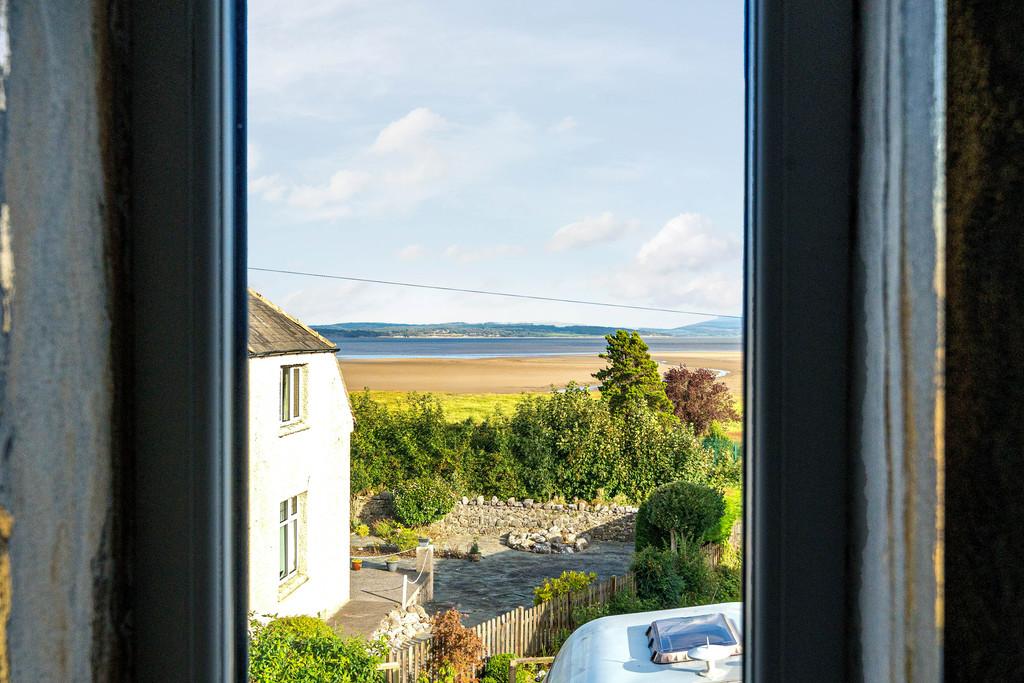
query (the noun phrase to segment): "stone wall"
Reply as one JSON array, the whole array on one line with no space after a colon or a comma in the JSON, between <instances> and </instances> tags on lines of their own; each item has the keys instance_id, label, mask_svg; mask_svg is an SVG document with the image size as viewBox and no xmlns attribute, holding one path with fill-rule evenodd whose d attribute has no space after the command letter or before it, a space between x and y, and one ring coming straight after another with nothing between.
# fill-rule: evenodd
<instances>
[{"instance_id":1,"label":"stone wall","mask_svg":"<svg viewBox=\"0 0 1024 683\"><path fill-rule=\"evenodd\" d=\"M580 503L565 504L536 502L531 499L519 500L512 498L503 500L478 496L474 498L462 497L455 507L437 526L450 535L495 536L526 528L549 528L554 526L573 529L576 533L585 534L592 540L633 542L637 507ZM352 516L368 523L380 518L392 516L392 496L388 492L370 497L353 498Z\"/></svg>"}]
</instances>

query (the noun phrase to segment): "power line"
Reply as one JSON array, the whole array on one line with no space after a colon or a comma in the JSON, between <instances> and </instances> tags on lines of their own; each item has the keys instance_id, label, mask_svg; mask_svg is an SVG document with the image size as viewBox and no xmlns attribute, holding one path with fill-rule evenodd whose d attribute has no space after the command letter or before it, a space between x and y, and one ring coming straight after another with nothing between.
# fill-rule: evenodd
<instances>
[{"instance_id":1,"label":"power line","mask_svg":"<svg viewBox=\"0 0 1024 683\"><path fill-rule=\"evenodd\" d=\"M582 300L486 290L452 287L436 285L355 277L279 269L255 267L251 266L247 269L254 271L340 280L356 282L465 293L523 299L577 304L635 310L682 314L719 318L742 319L742 316L714 313L613 303L596 301Z\"/></svg>"}]
</instances>

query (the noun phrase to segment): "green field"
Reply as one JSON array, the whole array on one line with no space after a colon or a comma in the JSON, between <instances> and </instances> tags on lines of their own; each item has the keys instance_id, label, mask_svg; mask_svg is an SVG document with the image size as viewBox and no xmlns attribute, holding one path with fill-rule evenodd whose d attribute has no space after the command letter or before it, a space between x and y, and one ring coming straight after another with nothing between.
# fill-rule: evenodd
<instances>
[{"instance_id":1,"label":"green field","mask_svg":"<svg viewBox=\"0 0 1024 683\"><path fill-rule=\"evenodd\" d=\"M503 394L491 393L469 394L435 393L430 393L442 403L446 419L452 422L461 422L467 419L481 421L499 411L510 416L515 410L516 405L524 396L545 394ZM401 404L409 394L405 392L389 391L369 391L370 397L375 401L390 407Z\"/></svg>"}]
</instances>

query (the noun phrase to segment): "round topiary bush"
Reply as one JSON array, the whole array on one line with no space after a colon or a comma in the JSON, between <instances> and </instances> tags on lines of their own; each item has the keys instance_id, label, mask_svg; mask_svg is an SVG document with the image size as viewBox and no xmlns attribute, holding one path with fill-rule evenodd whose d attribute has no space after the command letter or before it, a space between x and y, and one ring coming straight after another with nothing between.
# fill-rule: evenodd
<instances>
[{"instance_id":1,"label":"round topiary bush","mask_svg":"<svg viewBox=\"0 0 1024 683\"><path fill-rule=\"evenodd\" d=\"M312 681L364 681L368 683L384 683L384 674L376 668L384 659L386 649L382 642L370 643L360 638L340 638L325 621L307 616L278 618L264 625L256 621L250 622L249 643L249 680L253 683L308 683Z\"/></svg>"},{"instance_id":2,"label":"round topiary bush","mask_svg":"<svg viewBox=\"0 0 1024 683\"><path fill-rule=\"evenodd\" d=\"M675 481L657 488L641 506L637 514L635 540L637 551L649 546L664 548L670 545L671 531L675 531L680 537L699 542L711 541L718 535L721 520L725 512L725 502L721 493L708 487L683 481Z\"/></svg>"},{"instance_id":3,"label":"round topiary bush","mask_svg":"<svg viewBox=\"0 0 1024 683\"><path fill-rule=\"evenodd\" d=\"M396 518L403 524L410 527L424 526L440 519L453 509L456 496L446 481L439 477L422 477L404 481L395 488L393 505Z\"/></svg>"}]
</instances>

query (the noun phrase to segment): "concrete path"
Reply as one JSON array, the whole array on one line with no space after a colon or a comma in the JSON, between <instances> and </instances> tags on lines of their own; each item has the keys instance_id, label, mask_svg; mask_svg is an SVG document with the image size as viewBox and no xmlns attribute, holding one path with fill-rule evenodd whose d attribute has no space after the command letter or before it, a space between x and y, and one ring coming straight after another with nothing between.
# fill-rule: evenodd
<instances>
[{"instance_id":1,"label":"concrete path","mask_svg":"<svg viewBox=\"0 0 1024 683\"><path fill-rule=\"evenodd\" d=\"M369 636L378 626L389 611L398 607L401 599L402 575L407 575L410 582L416 578L413 559L401 558L399 564L399 572L388 572L383 561L365 560L360 571L349 570L351 598L328 622L335 630L344 635L354 635Z\"/></svg>"},{"instance_id":2,"label":"concrete path","mask_svg":"<svg viewBox=\"0 0 1024 683\"><path fill-rule=\"evenodd\" d=\"M545 555L511 550L494 539L479 539L484 558L478 563L456 559L435 559L434 601L424 607L432 614L454 607L465 614L463 625L472 626L521 606L528 607L533 605L533 588L546 578L559 576L565 569L598 573L598 580L623 575L628 569L633 551L633 544L617 542L596 542L582 553Z\"/></svg>"}]
</instances>

